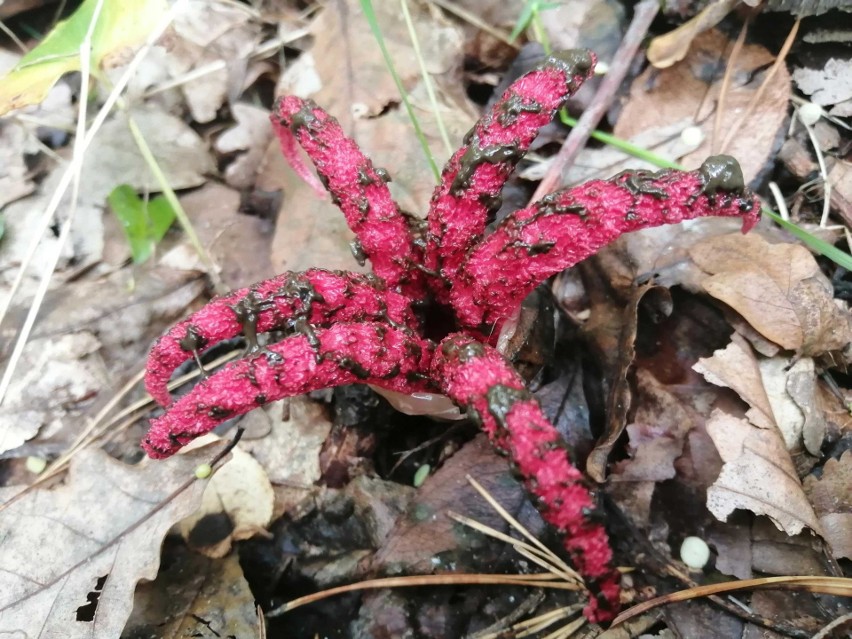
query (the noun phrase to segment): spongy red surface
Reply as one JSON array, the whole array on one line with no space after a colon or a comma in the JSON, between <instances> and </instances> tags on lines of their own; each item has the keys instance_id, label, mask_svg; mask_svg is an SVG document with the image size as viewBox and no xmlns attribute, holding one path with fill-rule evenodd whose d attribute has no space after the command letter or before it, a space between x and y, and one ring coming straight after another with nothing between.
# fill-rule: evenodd
<instances>
[{"instance_id":1,"label":"spongy red surface","mask_svg":"<svg viewBox=\"0 0 852 639\"><path fill-rule=\"evenodd\" d=\"M591 67L572 70L563 66L547 63L523 76L511 85L486 115L477 122L464 145L454 153L443 169L441 181L434 194L428 215L428 230L425 264L428 269L439 272L442 278L429 281L441 301L446 299L445 281L452 281L466 253L483 235L489 216L488 199L498 197L505 182L542 127L550 122L554 114L592 72L595 60L594 54L587 52ZM490 151L491 160L471 163L471 152ZM461 171L465 171L464 188L453 188ZM509 151L505 160L497 161L503 151Z\"/></svg>"},{"instance_id":2,"label":"spongy red surface","mask_svg":"<svg viewBox=\"0 0 852 639\"><path fill-rule=\"evenodd\" d=\"M301 273L288 272L213 300L197 312L174 326L154 344L147 361L145 380L146 389L159 404L165 406L172 402L166 385L175 369L181 364L192 357L192 352L183 349L180 343L191 328L208 347L241 334L243 327L233 307L250 294L255 294L259 307L255 326L258 333L284 328L295 315L302 314L309 323L322 326L335 322L369 321L387 319L401 325L416 329L417 323L411 311L409 300L401 295L385 288L381 282L372 277L358 274L311 269ZM295 290L296 286L312 288L319 297L310 302L309 312Z\"/></svg>"},{"instance_id":3,"label":"spongy red surface","mask_svg":"<svg viewBox=\"0 0 852 639\"><path fill-rule=\"evenodd\" d=\"M498 327L535 287L546 279L594 254L621 235L635 230L707 216L744 217L743 230L748 230L756 221L761 207L753 195L742 197L719 194L712 198L701 194L702 184L697 172L666 171L644 183L644 188L659 191L655 194L639 191L627 185L629 175L609 180L597 180L553 193L548 200L514 212L501 222L492 234L473 249L462 267L451 291L451 301L461 325L475 327L483 323Z\"/></svg>"},{"instance_id":4,"label":"spongy red surface","mask_svg":"<svg viewBox=\"0 0 852 639\"><path fill-rule=\"evenodd\" d=\"M618 609L619 575L612 565L612 553L605 529L601 524L591 520L587 512L596 506L579 471L571 462L555 428L543 414L537 401L526 391L523 381L508 362L493 348L481 345L463 334L447 338L437 349L432 367L432 376L441 382L443 391L454 401L475 411L494 445L506 452L525 482L527 489L538 498L543 518L563 534L564 544L578 570L601 599L591 598L585 614L592 620L601 621L611 618ZM488 392L498 386L518 391L515 397L495 407Z\"/></svg>"},{"instance_id":5,"label":"spongy red surface","mask_svg":"<svg viewBox=\"0 0 852 639\"><path fill-rule=\"evenodd\" d=\"M413 298L423 297L422 273L412 266L412 262L419 262L421 258L415 246L406 221L393 200L387 185L355 142L345 134L337 120L311 102L294 96L285 96L277 101L271 119L283 145L287 144L289 136L293 135L311 159L360 243L367 257L371 260L374 273L383 279L390 288L401 287L401 291Z\"/></svg>"},{"instance_id":6,"label":"spongy red surface","mask_svg":"<svg viewBox=\"0 0 852 639\"><path fill-rule=\"evenodd\" d=\"M163 416L153 420L142 446L152 458L167 458L194 438L211 430L224 421L275 400L320 389L358 382L368 383L406 393L428 390L422 382L410 381L410 374L427 370L432 354L431 345L405 330L392 328L384 323L361 322L335 325L328 329L315 331L319 344L314 350L306 336L299 335L287 338L261 351L233 363L203 380L191 391L173 404Z\"/></svg>"}]
</instances>

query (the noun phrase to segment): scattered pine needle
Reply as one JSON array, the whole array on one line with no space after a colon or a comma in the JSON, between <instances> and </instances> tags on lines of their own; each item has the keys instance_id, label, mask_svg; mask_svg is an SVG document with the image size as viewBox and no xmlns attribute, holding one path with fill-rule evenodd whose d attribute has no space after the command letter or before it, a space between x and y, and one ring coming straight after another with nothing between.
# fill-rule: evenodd
<instances>
[{"instance_id":1,"label":"scattered pine needle","mask_svg":"<svg viewBox=\"0 0 852 639\"><path fill-rule=\"evenodd\" d=\"M547 572L535 574L446 574L379 578L336 587L292 600L267 613L266 618L278 617L296 608L344 593L385 588L458 585L490 585L523 586L532 588L580 591L585 590L582 578L505 510L484 487L468 475L467 480L492 507L497 513L530 542L523 541L474 520L452 512L447 513L449 517L484 534L509 544L522 556L544 568ZM558 622L574 616L582 611L582 604L552 610L535 617L513 624L509 630L512 637L522 638L538 634ZM548 634L541 639L567 639L588 622L582 616ZM477 639L496 639L507 635L506 630L477 635Z\"/></svg>"},{"instance_id":2,"label":"scattered pine needle","mask_svg":"<svg viewBox=\"0 0 852 639\"><path fill-rule=\"evenodd\" d=\"M852 579L832 577L796 576L782 576L745 580L741 580L718 584L699 586L657 597L639 604L619 614L613 622L614 626L661 605L742 590L774 589L787 590L801 590L809 592L841 596L852 597Z\"/></svg>"}]
</instances>

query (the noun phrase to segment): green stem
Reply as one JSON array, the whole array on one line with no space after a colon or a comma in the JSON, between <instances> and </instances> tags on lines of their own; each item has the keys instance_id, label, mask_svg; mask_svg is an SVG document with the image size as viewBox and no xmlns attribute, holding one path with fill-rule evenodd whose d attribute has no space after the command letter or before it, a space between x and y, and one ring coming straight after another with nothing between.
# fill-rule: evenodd
<instances>
[{"instance_id":1,"label":"green stem","mask_svg":"<svg viewBox=\"0 0 852 639\"><path fill-rule=\"evenodd\" d=\"M146 164L156 180L164 196L174 211L177 219L182 229L207 270L217 294L225 294L229 290L220 279L217 266L201 242L193 226L181 204L175 192L171 187L167 178L163 172L138 126L126 106L122 104L126 114L129 129L140 152Z\"/></svg>"},{"instance_id":2,"label":"green stem","mask_svg":"<svg viewBox=\"0 0 852 639\"><path fill-rule=\"evenodd\" d=\"M381 51L387 67L396 84L402 100L427 160L433 173L436 182L440 182L440 171L433 157L424 133L421 128L409 100L408 95L396 70L393 61L387 48L373 8L372 0L360 0L361 7L375 39Z\"/></svg>"}]
</instances>

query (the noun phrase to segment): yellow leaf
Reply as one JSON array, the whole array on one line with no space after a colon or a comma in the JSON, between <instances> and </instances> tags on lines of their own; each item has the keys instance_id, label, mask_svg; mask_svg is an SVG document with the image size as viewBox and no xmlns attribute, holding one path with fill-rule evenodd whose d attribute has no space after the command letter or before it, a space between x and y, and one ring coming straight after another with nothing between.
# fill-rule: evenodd
<instances>
[{"instance_id":1,"label":"yellow leaf","mask_svg":"<svg viewBox=\"0 0 852 639\"><path fill-rule=\"evenodd\" d=\"M81 69L79 51L93 18L99 0L85 0L78 10L67 19L58 23L39 45L24 56L16 67L0 80L0 116L13 109L41 102L55 83L63 74ZM121 64L128 59L130 53L145 40L167 8L166 0L139 0L135 2L122 3L105 0L98 16L91 43L92 73L96 74L98 69Z\"/></svg>"}]
</instances>

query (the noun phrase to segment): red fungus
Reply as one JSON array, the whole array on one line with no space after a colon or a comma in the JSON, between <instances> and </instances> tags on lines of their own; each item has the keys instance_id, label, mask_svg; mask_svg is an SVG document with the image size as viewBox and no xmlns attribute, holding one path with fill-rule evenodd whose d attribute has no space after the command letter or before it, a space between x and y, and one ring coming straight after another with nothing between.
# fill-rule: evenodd
<instances>
[{"instance_id":1,"label":"red fungus","mask_svg":"<svg viewBox=\"0 0 852 639\"><path fill-rule=\"evenodd\" d=\"M468 135L465 143L447 163L430 205L423 251L389 193L384 172L374 167L334 119L314 103L289 96L279 99L271 118L285 155L304 177L308 175L293 142L303 147L373 266L374 277L317 270L282 275L218 299L169 331L152 349L145 380L150 393L168 410L154 421L142 445L151 457L163 458L224 421L275 399L342 384L361 382L403 393L424 392L443 393L478 419L496 447L507 454L537 501L544 518L564 534L564 545L595 596L584 611L590 621L610 620L618 610L618 579L604 527L589 515L595 505L579 471L573 466L555 430L510 364L491 346L477 341L486 329L501 325L518 307L525 295L549 276L584 259L625 232L702 216L743 216L745 232L760 214L756 197L745 189L737 162L725 156L708 159L699 171L632 172L553 193L534 205L511 214L484 240L485 227L496 207L501 187L539 130L592 71L594 55L577 50L551 58L513 84ZM207 377L173 405L165 386L176 366L202 350L243 332L251 347L246 357ZM437 350L423 329L430 313L427 283L444 315L449 311L458 333L446 337ZM286 332L281 342L258 348L256 334L274 330Z\"/></svg>"},{"instance_id":2,"label":"red fungus","mask_svg":"<svg viewBox=\"0 0 852 639\"><path fill-rule=\"evenodd\" d=\"M435 190L427 217L428 229L426 240L425 267L439 276L429 282L441 301L445 301L447 293L470 248L480 240L490 219L499 207L502 188L517 163L524 155L540 129L551 121L555 113L593 72L596 58L590 51L574 50L555 55L511 85L485 116L481 118L467 134L463 146L455 152L443 169L440 183Z\"/></svg>"},{"instance_id":3,"label":"red fungus","mask_svg":"<svg viewBox=\"0 0 852 639\"><path fill-rule=\"evenodd\" d=\"M255 352L201 381L192 392L173 403L163 416L152 420L150 429L143 442L143 448L152 458L164 458L173 454L192 439L211 430L226 420L278 399L345 384L368 383L400 392L411 393L426 388L418 373L426 368L431 360L433 346L409 330L391 327L386 322L338 323L328 328L292 336Z\"/></svg>"},{"instance_id":4,"label":"red fungus","mask_svg":"<svg viewBox=\"0 0 852 639\"><path fill-rule=\"evenodd\" d=\"M197 353L216 343L244 334L250 343L250 349L256 347L256 335L274 330L294 330L300 321L310 325L329 325L334 323L382 320L412 328L417 326L408 298L386 289L382 281L371 275L311 269L301 273L287 272L251 286L214 299L200 310L174 326L156 342L149 355L145 377L146 389L159 404L166 406L172 402L166 385L177 367Z\"/></svg>"},{"instance_id":5,"label":"red fungus","mask_svg":"<svg viewBox=\"0 0 852 639\"><path fill-rule=\"evenodd\" d=\"M540 500L542 517L563 534L563 542L577 568L595 595L590 601L584 612L591 621L608 619L618 610L619 574L612 565L612 553L604 527L591 516L595 503L579 471L571 462L560 436L515 370L496 350L462 334L457 334L445 339L437 349L432 364L432 376L441 382L441 390L478 420L496 448L506 454L524 481L529 492Z\"/></svg>"},{"instance_id":6,"label":"red fungus","mask_svg":"<svg viewBox=\"0 0 852 639\"><path fill-rule=\"evenodd\" d=\"M752 196L744 191L741 173L728 180L725 191L708 188L721 167L730 166L730 156L716 156L708 159L699 170L691 172L668 170L658 172L634 171L606 180L594 180L575 187L554 192L529 207L515 211L502 221L491 235L470 250L450 293L451 303L461 324L473 327L483 324L497 329L531 291L549 277L591 256L626 232L708 216L743 217L743 233L757 222L760 209Z\"/></svg>"}]
</instances>

